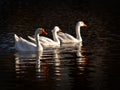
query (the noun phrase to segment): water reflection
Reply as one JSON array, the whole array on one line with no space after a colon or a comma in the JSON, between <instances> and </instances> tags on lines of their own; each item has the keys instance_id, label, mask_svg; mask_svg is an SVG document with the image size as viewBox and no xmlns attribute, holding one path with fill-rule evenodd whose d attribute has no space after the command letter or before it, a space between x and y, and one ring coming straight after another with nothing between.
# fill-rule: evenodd
<instances>
[{"instance_id":1,"label":"water reflection","mask_svg":"<svg viewBox=\"0 0 120 90\"><path fill-rule=\"evenodd\" d=\"M40 77L41 67L41 61L40 61L42 57L43 52L37 52L36 61L36 78L40 78L41 76Z\"/></svg>"},{"instance_id":2,"label":"water reflection","mask_svg":"<svg viewBox=\"0 0 120 90\"><path fill-rule=\"evenodd\" d=\"M52 88L52 90L60 90L73 89L73 90L77 88L86 89L90 88L95 89L98 87L93 87L98 84L99 84L103 85L98 88L103 87L104 89L104 85L102 84L103 80L105 83L104 76L104 67L101 65L103 65L101 56L93 55L87 55L88 52L87 52L85 48L82 47L78 44L74 45L76 46L62 46L61 48L55 49L50 49L46 48L42 53L40 52L33 53L33 52L26 53L20 52L15 54L16 58L15 59L16 63L15 61L16 78L18 82L25 81L21 83L17 83L19 87L29 81L31 83L33 83L33 80L36 84L37 82L37 87L44 89L47 89ZM100 79L100 80L96 78L99 77ZM100 82L98 83L97 81L99 80ZM34 86L36 86L35 83ZM89 56L89 61L88 59Z\"/></svg>"},{"instance_id":3,"label":"water reflection","mask_svg":"<svg viewBox=\"0 0 120 90\"><path fill-rule=\"evenodd\" d=\"M74 85L73 81L74 83L76 79L75 80L74 74L76 74L78 78L78 76L85 73L87 62L87 58L86 56L82 54L82 47L78 44L79 45L69 47L65 46L57 49L45 49L42 53L40 52L32 53L34 52L24 53L23 52L17 53L15 54L16 58L15 59L16 62L15 63L16 77L17 81L21 81L22 80L26 81L27 80L31 81L32 80L38 83L44 83L39 86L39 87L43 87L45 90L45 86L52 87L54 89L60 90L62 89L66 90L67 89L71 89ZM82 77L78 79L78 80L82 78ZM52 83L52 84L50 83L51 81Z\"/></svg>"},{"instance_id":4,"label":"water reflection","mask_svg":"<svg viewBox=\"0 0 120 90\"><path fill-rule=\"evenodd\" d=\"M30 72L28 71L29 69L29 68L34 70L34 66L35 67L37 72L40 72L40 60L42 56L42 52L18 52L14 55L16 56L15 61L15 67L16 73L16 77L21 77L21 73L22 74L26 75L24 74L28 75L26 74Z\"/></svg>"},{"instance_id":5,"label":"water reflection","mask_svg":"<svg viewBox=\"0 0 120 90\"><path fill-rule=\"evenodd\" d=\"M55 74L56 75L61 75L60 72L61 72L60 67L61 63L60 56L61 58L60 54L60 50L59 49L55 49L54 52L53 61L54 59L54 65L55 69L54 67L55 72L54 70Z\"/></svg>"},{"instance_id":6,"label":"water reflection","mask_svg":"<svg viewBox=\"0 0 120 90\"><path fill-rule=\"evenodd\" d=\"M87 63L87 56L82 54L82 52L86 52L85 49L82 49L80 42L77 46L77 57L79 58L76 58L77 65L80 70L83 71L85 70ZM81 74L82 74L82 73L81 72Z\"/></svg>"}]
</instances>

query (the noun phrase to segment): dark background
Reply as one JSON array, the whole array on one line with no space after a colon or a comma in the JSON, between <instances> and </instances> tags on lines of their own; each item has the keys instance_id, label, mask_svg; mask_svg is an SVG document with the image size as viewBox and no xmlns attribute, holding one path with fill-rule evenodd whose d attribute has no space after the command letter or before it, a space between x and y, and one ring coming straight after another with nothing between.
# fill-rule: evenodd
<instances>
[{"instance_id":1,"label":"dark background","mask_svg":"<svg viewBox=\"0 0 120 90\"><path fill-rule=\"evenodd\" d=\"M94 18L97 19L101 19L97 21L104 23L103 24L103 25L106 24L106 23L111 25L111 27L115 26L116 27L120 25L118 25L119 23L119 4L117 0L66 0L62 1L58 0L50 0L52 1L46 0L7 0L4 0L0 1L0 26L2 27L6 26L10 28L11 30L15 29L11 26L17 26L21 25L27 27L26 29L32 29L30 28L40 27L51 28L55 25L57 25L61 26L66 29L66 28L71 27L69 28L74 28L75 23L80 20L83 20L87 22L88 23L94 23L92 19Z\"/></svg>"}]
</instances>

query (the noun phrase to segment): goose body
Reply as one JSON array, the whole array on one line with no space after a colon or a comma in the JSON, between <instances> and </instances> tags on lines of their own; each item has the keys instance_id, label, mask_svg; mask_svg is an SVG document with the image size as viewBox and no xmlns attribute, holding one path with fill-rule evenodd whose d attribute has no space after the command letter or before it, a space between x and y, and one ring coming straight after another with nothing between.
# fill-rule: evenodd
<instances>
[{"instance_id":1,"label":"goose body","mask_svg":"<svg viewBox=\"0 0 120 90\"><path fill-rule=\"evenodd\" d=\"M39 28L38 28L35 33L36 43L33 43L21 37L19 37L15 34L14 33L15 43L15 49L18 51L43 51L43 48L40 41L39 40L39 34L43 34L47 33L43 30L45 29Z\"/></svg>"},{"instance_id":2,"label":"goose body","mask_svg":"<svg viewBox=\"0 0 120 90\"><path fill-rule=\"evenodd\" d=\"M53 40L49 38L42 36L41 35L39 39L42 45L42 46L46 48L46 47L49 48L47 47L55 48L60 47L60 42L58 38L57 32L61 31L60 30L57 26L55 26L52 31L53 39ZM30 36L28 36L28 38L35 42L36 41L35 38L34 38Z\"/></svg>"},{"instance_id":3,"label":"goose body","mask_svg":"<svg viewBox=\"0 0 120 90\"><path fill-rule=\"evenodd\" d=\"M82 39L80 31L81 26L82 27L86 27L87 26L83 21L79 21L76 25L76 38L73 36L69 34L61 32L58 34L58 38L59 38L62 44L66 44L69 43L67 44L74 43L81 43L81 47L82 45Z\"/></svg>"}]
</instances>

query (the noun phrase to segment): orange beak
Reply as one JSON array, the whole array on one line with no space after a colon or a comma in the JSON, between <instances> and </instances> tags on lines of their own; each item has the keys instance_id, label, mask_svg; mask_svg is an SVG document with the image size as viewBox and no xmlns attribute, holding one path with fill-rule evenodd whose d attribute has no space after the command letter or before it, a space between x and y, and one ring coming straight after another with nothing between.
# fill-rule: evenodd
<instances>
[{"instance_id":1,"label":"orange beak","mask_svg":"<svg viewBox=\"0 0 120 90\"><path fill-rule=\"evenodd\" d=\"M87 27L87 25L85 24L82 26Z\"/></svg>"},{"instance_id":2,"label":"orange beak","mask_svg":"<svg viewBox=\"0 0 120 90\"><path fill-rule=\"evenodd\" d=\"M42 34L47 35L48 34L43 28L42 30Z\"/></svg>"}]
</instances>

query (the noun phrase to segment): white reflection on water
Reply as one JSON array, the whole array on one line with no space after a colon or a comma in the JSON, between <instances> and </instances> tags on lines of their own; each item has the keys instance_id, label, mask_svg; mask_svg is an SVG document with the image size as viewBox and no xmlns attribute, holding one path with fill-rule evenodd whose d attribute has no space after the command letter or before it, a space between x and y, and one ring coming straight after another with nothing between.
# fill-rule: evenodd
<instances>
[{"instance_id":1,"label":"white reflection on water","mask_svg":"<svg viewBox=\"0 0 120 90\"><path fill-rule=\"evenodd\" d=\"M54 63L54 68L55 72L54 70L56 76L57 75L62 75L60 74L61 70L60 68L61 62L60 57L61 57L59 53L60 53L60 50L59 49L55 49L54 52L54 57L53 55Z\"/></svg>"},{"instance_id":2,"label":"white reflection on water","mask_svg":"<svg viewBox=\"0 0 120 90\"><path fill-rule=\"evenodd\" d=\"M26 53L22 52L18 53L15 54L15 63L16 77L19 81L19 79L28 80L33 80L37 82L38 81L42 83L46 83L47 84L42 86L42 87L51 85L52 86L53 85L57 88L60 88L58 87L63 86L59 89L70 89L72 86L74 79L74 77L70 77L72 76L69 74L73 74L72 71L77 68L78 68L78 70L77 74L83 74L86 67L85 66L87 62L86 56L82 55L82 48L79 44L74 46L62 46L61 48L53 49L45 49L42 53L40 52L33 53L33 52ZM52 85L49 82L50 82L54 83ZM77 63L76 66L75 65L74 67L75 63ZM45 81L49 81L47 82Z\"/></svg>"},{"instance_id":3,"label":"white reflection on water","mask_svg":"<svg viewBox=\"0 0 120 90\"><path fill-rule=\"evenodd\" d=\"M41 64L40 60L43 52L18 52L14 55L16 56L15 61L15 69L16 67L15 71L16 69L16 74L20 74L27 73L27 72L26 68L34 65L34 63L36 67L35 67L38 73L39 71L40 73L40 62ZM17 75L15 75L19 77L21 76Z\"/></svg>"}]
</instances>

